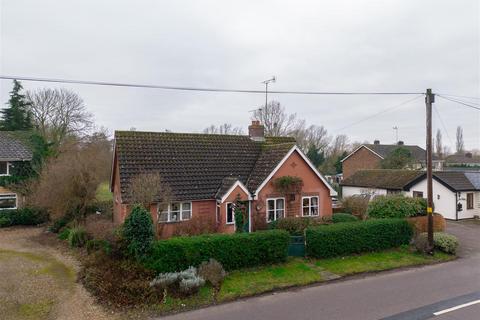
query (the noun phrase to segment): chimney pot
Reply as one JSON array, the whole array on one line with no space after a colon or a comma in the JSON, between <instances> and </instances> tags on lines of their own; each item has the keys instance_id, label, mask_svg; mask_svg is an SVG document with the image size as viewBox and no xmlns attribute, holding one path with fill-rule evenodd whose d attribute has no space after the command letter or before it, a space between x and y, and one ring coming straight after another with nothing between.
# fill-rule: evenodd
<instances>
[{"instance_id":1,"label":"chimney pot","mask_svg":"<svg viewBox=\"0 0 480 320\"><path fill-rule=\"evenodd\" d=\"M379 145L380 143L380 141L378 140L374 140L374 144L376 145Z\"/></svg>"},{"instance_id":2,"label":"chimney pot","mask_svg":"<svg viewBox=\"0 0 480 320\"><path fill-rule=\"evenodd\" d=\"M252 140L261 142L264 141L265 141L264 131L264 127L260 122L259 120L252 120L252 122L250 126L248 128L249 136Z\"/></svg>"}]
</instances>

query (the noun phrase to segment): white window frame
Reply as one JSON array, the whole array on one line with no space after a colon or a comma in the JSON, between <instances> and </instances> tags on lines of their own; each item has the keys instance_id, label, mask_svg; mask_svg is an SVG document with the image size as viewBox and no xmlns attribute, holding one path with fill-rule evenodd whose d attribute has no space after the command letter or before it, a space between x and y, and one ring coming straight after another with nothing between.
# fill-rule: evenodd
<instances>
[{"instance_id":1,"label":"white window frame","mask_svg":"<svg viewBox=\"0 0 480 320\"><path fill-rule=\"evenodd\" d=\"M18 198L16 194L0 194L0 198L14 198L15 200L15 207L11 208L0 208L0 210L14 210L18 208Z\"/></svg>"},{"instance_id":2,"label":"white window frame","mask_svg":"<svg viewBox=\"0 0 480 320\"><path fill-rule=\"evenodd\" d=\"M10 167L10 162L6 161L2 161L0 162L4 162L6 163L7 173L5 174L0 174L0 176L10 176L10 169L9 171Z\"/></svg>"},{"instance_id":3,"label":"white window frame","mask_svg":"<svg viewBox=\"0 0 480 320\"><path fill-rule=\"evenodd\" d=\"M316 217L320 215L319 208L319 196L302 196L301 209L301 213L303 217ZM311 199L316 197L317 201L317 214L312 214L312 203ZM306 208L304 205L304 199L308 199L309 201L308 207L309 209L309 213L308 215L304 215L304 208Z\"/></svg>"},{"instance_id":4,"label":"white window frame","mask_svg":"<svg viewBox=\"0 0 480 320\"><path fill-rule=\"evenodd\" d=\"M225 220L227 225L234 225L235 223L235 213L233 209L233 203L231 202L227 202L225 205ZM228 205L232 205L232 221L230 222L228 222Z\"/></svg>"},{"instance_id":5,"label":"white window frame","mask_svg":"<svg viewBox=\"0 0 480 320\"><path fill-rule=\"evenodd\" d=\"M158 223L172 223L191 220L192 216L192 202L177 202L169 203L167 209L162 211L160 209L160 203L158 206L157 211L158 219ZM181 219L177 220L172 220L171 218L172 212L171 208L173 203L178 203L180 207L179 214ZM160 217L162 213L167 212L167 219L166 221L160 220ZM190 213L190 218L186 219L183 218L183 214L184 210L185 212L189 211ZM188 203L190 206L190 210L185 210L183 209L183 205Z\"/></svg>"},{"instance_id":6,"label":"white window frame","mask_svg":"<svg viewBox=\"0 0 480 320\"><path fill-rule=\"evenodd\" d=\"M286 204L285 197L277 197L275 198L267 198L266 201L266 219L267 223L272 222L278 220L277 213L277 200L283 200L283 217L285 217L286 208ZM269 209L268 202L273 200L274 202L274 210L273 208L274 214L274 218L273 220L269 220Z\"/></svg>"}]
</instances>

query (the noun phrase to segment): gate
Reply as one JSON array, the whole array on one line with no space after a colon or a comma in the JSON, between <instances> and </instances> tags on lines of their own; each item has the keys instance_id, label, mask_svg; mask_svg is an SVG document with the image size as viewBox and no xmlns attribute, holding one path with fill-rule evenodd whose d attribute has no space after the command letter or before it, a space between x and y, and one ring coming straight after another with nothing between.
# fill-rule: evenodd
<instances>
[{"instance_id":1,"label":"gate","mask_svg":"<svg viewBox=\"0 0 480 320\"><path fill-rule=\"evenodd\" d=\"M305 255L305 244L304 237L302 236L291 236L291 240L288 249L288 255L291 256L304 257Z\"/></svg>"}]
</instances>

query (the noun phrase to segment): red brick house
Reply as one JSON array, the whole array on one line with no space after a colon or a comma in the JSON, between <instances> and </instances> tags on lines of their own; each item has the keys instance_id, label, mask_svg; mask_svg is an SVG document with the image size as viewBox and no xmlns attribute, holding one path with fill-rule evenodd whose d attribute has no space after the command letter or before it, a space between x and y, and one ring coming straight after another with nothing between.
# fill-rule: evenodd
<instances>
[{"instance_id":1,"label":"red brick house","mask_svg":"<svg viewBox=\"0 0 480 320\"><path fill-rule=\"evenodd\" d=\"M161 237L169 237L175 233L175 229L195 217L212 224L217 232L230 233L236 231L232 203L242 202L248 221L245 228L252 231L264 228L268 222L284 217L295 217L308 216L317 217L330 216L332 212L331 196L337 194L298 147L293 138L281 137L264 137L262 125L255 120L249 128L249 136L158 132L115 131L114 157L111 184L111 189L114 194L114 221L121 224L129 212L130 201L129 192L131 179L141 173L158 172L172 191L172 202L166 206L161 206L157 203L152 203L150 209L154 222L162 226ZM271 182L283 176L300 177L304 185L296 193L280 194Z\"/></svg>"}]
</instances>

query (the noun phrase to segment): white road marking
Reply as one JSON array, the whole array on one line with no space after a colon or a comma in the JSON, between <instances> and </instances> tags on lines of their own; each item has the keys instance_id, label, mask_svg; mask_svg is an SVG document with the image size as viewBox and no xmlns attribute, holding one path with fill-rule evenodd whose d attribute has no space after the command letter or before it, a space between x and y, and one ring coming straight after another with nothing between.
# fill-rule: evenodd
<instances>
[{"instance_id":1,"label":"white road marking","mask_svg":"<svg viewBox=\"0 0 480 320\"><path fill-rule=\"evenodd\" d=\"M436 316L450 312L466 307L480 303L480 300L476 300L468 303L463 304L450 308L446 309L436 312L432 313Z\"/></svg>"}]
</instances>

